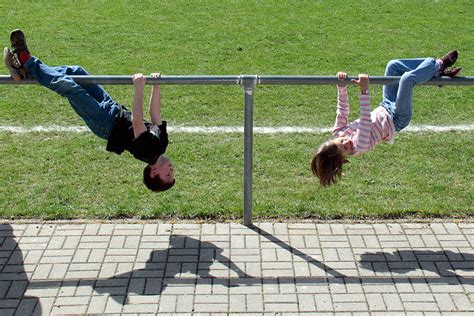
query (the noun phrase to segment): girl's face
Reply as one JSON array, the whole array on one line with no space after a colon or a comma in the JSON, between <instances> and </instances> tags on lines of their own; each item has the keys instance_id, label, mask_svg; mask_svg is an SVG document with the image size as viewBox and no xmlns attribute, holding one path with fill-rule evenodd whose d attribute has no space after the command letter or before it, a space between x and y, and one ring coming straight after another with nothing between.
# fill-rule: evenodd
<instances>
[{"instance_id":1,"label":"girl's face","mask_svg":"<svg viewBox=\"0 0 474 316\"><path fill-rule=\"evenodd\" d=\"M353 153L352 141L346 136L342 136L344 137L338 137L332 140L335 143L339 150L341 154L345 157Z\"/></svg>"}]
</instances>

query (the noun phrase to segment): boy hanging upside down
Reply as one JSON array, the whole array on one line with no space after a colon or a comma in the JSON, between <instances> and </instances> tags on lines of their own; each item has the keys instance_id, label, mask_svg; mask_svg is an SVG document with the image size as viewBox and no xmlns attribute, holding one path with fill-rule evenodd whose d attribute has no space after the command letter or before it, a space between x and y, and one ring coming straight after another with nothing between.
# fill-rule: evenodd
<instances>
[{"instance_id":1,"label":"boy hanging upside down","mask_svg":"<svg viewBox=\"0 0 474 316\"><path fill-rule=\"evenodd\" d=\"M52 67L43 63L29 52L24 34L21 30L13 30L10 35L11 44L13 51L8 48L4 49L3 58L13 80L18 81L29 77L34 78L42 85L62 96L67 98L74 111L79 115L94 134L108 141L106 150L120 154L127 150L137 159L147 163L143 173L145 185L152 191L164 191L172 187L175 182L172 161L164 156L168 143L168 135L166 129L166 121L162 121L160 113L161 106L159 85L153 85L149 106L151 122L145 121L143 111L143 94L146 78L141 74L134 74L133 79L135 90L132 112L130 112L123 106L114 101L101 85L93 84L78 84L69 75L89 75L81 66L58 66ZM160 75L156 73L151 75L156 78Z\"/></svg>"}]
</instances>

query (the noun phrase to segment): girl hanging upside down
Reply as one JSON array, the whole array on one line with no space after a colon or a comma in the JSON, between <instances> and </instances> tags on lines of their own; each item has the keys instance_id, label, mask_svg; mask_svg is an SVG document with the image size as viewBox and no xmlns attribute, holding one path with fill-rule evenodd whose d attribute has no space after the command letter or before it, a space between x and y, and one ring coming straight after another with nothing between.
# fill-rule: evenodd
<instances>
[{"instance_id":1,"label":"girl hanging upside down","mask_svg":"<svg viewBox=\"0 0 474 316\"><path fill-rule=\"evenodd\" d=\"M319 178L321 186L325 187L333 184L342 173L342 167L344 163L348 162L347 157L361 154L370 150L383 141L392 143L396 133L405 128L409 123L412 116L412 96L413 88L416 84L420 84L436 76L448 76L453 77L460 72L461 67L450 67L455 63L458 53L454 49L439 59L430 58L400 59L389 61L386 67L385 76L401 76L398 85L383 85L383 99L379 107L371 112L369 90L369 77L365 74L360 74L357 81L353 78L352 82L357 84L361 90L359 97L360 107L360 118L351 123L348 122L349 106L347 87L342 83L347 77L346 73L340 71L337 75L341 83L337 87L338 91L336 121L332 132L333 136L319 147L315 153L311 162L312 173Z\"/></svg>"}]
</instances>

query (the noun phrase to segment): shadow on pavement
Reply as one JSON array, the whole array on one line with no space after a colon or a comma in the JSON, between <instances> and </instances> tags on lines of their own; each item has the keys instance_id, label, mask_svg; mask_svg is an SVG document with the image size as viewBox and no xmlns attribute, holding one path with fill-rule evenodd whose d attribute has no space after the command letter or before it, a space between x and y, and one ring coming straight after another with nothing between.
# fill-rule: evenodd
<instances>
[{"instance_id":1,"label":"shadow on pavement","mask_svg":"<svg viewBox=\"0 0 474 316\"><path fill-rule=\"evenodd\" d=\"M12 226L8 224L0 224L0 311L0 315L42 315L42 309L38 298L33 296L25 296L24 294L30 283L24 268L24 259L15 237Z\"/></svg>"},{"instance_id":2,"label":"shadow on pavement","mask_svg":"<svg viewBox=\"0 0 474 316\"><path fill-rule=\"evenodd\" d=\"M209 242L202 242L196 239L190 237L178 235L172 235L170 238L170 244L169 248L162 250L155 250L151 252L144 268L117 275L107 279L97 280L94 288L97 293L108 293L117 302L122 304L127 302L127 298L130 293L141 295L160 295L163 290L170 284L192 285L196 283L196 276L202 279L216 279L210 273L210 267L214 262L218 262L225 266L227 269L235 272L239 278L253 278L243 271L228 258L223 255L224 250ZM228 282L221 283L229 287L236 286ZM118 288L125 289L128 284L127 290L121 290L117 291Z\"/></svg>"},{"instance_id":3,"label":"shadow on pavement","mask_svg":"<svg viewBox=\"0 0 474 316\"><path fill-rule=\"evenodd\" d=\"M466 253L458 253L448 250L433 251L429 250L399 250L392 253L386 252L365 253L361 255L360 264L362 268L376 272L383 272L401 274L406 274L418 270L423 270L442 277L455 277L459 278L461 285L464 279L469 283L469 279L462 278L456 274L456 270L461 270L474 272L474 254ZM471 279L469 284L473 284Z\"/></svg>"},{"instance_id":4,"label":"shadow on pavement","mask_svg":"<svg viewBox=\"0 0 474 316\"><path fill-rule=\"evenodd\" d=\"M107 278L82 278L58 280L34 280L29 283L23 270L18 272L22 277L18 282L23 282L23 293L25 288L48 288L83 285L91 286L95 292L108 295L116 302L123 305L128 303L130 295L139 295L158 296L167 288L172 291L171 287L185 287L192 288L190 294L196 294L199 285L210 286L221 286L229 288L244 286L278 286L282 284L291 284L308 286L315 285L346 284L398 284L403 283L418 284L467 284L474 285L474 279L471 275L462 277L451 271L461 270L474 271L473 254L444 251L418 251L402 250L392 253L382 252L362 254L359 263L359 269L366 269L381 274L376 276L356 275L347 276L290 245L260 228L252 226L253 231L315 267L322 270L322 276L273 276L255 277L247 274L226 256L223 249L212 243L181 235L170 235L169 248L150 251L147 261L142 263L143 267ZM22 257L11 232L8 237L8 230L4 229L2 239L2 272L7 266L4 261L22 263ZM418 271L407 275L399 276L393 274L402 274L419 269L431 272L422 274ZM0 290L0 298L8 296L9 290L4 291L2 286ZM3 272L1 282L13 282L5 280ZM210 267L217 262L221 267ZM22 297L26 299L38 299Z\"/></svg>"}]
</instances>

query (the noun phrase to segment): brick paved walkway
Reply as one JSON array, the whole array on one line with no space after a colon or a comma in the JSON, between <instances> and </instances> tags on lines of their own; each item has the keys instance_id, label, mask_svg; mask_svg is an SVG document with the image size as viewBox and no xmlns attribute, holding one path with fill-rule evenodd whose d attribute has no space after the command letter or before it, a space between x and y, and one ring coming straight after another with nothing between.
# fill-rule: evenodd
<instances>
[{"instance_id":1,"label":"brick paved walkway","mask_svg":"<svg viewBox=\"0 0 474 316\"><path fill-rule=\"evenodd\" d=\"M248 228L237 223L195 224L146 223L130 224L113 222L72 224L66 223L19 224L9 223L0 225L0 315L57 314L166 314L225 315L229 314L278 315L310 314L329 315L389 314L394 315L472 315L474 311L474 223L376 223L372 224L306 223L257 223L255 227Z\"/></svg>"}]
</instances>

